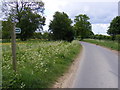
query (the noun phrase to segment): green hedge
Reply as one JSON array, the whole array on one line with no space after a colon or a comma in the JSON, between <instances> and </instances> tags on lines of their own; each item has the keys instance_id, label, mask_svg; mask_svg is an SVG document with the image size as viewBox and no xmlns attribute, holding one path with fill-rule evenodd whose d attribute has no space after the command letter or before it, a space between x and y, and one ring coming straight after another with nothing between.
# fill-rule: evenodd
<instances>
[{"instance_id":1,"label":"green hedge","mask_svg":"<svg viewBox=\"0 0 120 90\"><path fill-rule=\"evenodd\" d=\"M113 40L120 41L120 35L113 36L101 35L97 35L99 34L91 36L91 39L95 39L104 40Z\"/></svg>"},{"instance_id":2,"label":"green hedge","mask_svg":"<svg viewBox=\"0 0 120 90\"><path fill-rule=\"evenodd\" d=\"M119 41L120 41L120 35L116 35L116 40Z\"/></svg>"}]
</instances>

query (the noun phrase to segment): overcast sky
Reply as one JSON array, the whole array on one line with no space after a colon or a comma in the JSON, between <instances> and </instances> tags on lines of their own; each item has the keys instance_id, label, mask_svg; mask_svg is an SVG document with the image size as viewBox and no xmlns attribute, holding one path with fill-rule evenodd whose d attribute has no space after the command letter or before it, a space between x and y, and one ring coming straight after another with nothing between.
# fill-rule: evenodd
<instances>
[{"instance_id":1,"label":"overcast sky","mask_svg":"<svg viewBox=\"0 0 120 90\"><path fill-rule=\"evenodd\" d=\"M94 33L97 34L105 34L106 36L106 32L110 22L111 22L112 19L118 15L118 1L120 0L45 0L45 1L43 0L43 1L45 4L45 15L47 20L46 21L46 26L43 28L46 30L48 30L48 26L51 19L52 21L53 17L53 16L56 11L64 12L68 14L71 19L74 20L75 16L79 15L80 14L86 14L90 17L90 21L92 24L92 28Z\"/></svg>"}]
</instances>

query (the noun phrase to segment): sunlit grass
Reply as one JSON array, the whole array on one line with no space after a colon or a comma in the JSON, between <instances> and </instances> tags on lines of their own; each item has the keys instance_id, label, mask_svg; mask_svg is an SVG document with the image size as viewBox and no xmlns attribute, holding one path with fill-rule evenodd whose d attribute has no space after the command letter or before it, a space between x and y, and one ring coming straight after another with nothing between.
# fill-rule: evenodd
<instances>
[{"instance_id":1,"label":"sunlit grass","mask_svg":"<svg viewBox=\"0 0 120 90\"><path fill-rule=\"evenodd\" d=\"M104 46L111 49L115 50L120 51L120 46L118 42L119 41L115 41L103 40L90 39L87 39L83 40L83 41L96 44L99 45Z\"/></svg>"},{"instance_id":2,"label":"sunlit grass","mask_svg":"<svg viewBox=\"0 0 120 90\"><path fill-rule=\"evenodd\" d=\"M57 78L61 76L68 68L70 64L71 64L73 60L79 52L81 47L78 41L73 41L72 43L61 41L40 41L36 40L38 41L27 41L22 44L20 43L17 44L17 72L15 73L12 69L12 62L11 49L11 45L2 45L3 47L2 46L3 55L2 53L3 59L2 57L3 62L2 66L3 76L3 87L6 88L47 88L52 86Z\"/></svg>"}]
</instances>

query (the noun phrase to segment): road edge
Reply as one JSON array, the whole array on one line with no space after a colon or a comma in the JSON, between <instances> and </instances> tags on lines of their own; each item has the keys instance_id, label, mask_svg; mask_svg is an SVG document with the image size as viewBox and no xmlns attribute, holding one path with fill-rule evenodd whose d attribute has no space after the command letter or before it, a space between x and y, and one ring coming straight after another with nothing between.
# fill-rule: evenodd
<instances>
[{"instance_id":1,"label":"road edge","mask_svg":"<svg viewBox=\"0 0 120 90\"><path fill-rule=\"evenodd\" d=\"M120 53L120 51L114 50L112 49L101 45L88 42L82 41L83 42L95 45L102 47L111 51L116 54Z\"/></svg>"},{"instance_id":2,"label":"road edge","mask_svg":"<svg viewBox=\"0 0 120 90\"><path fill-rule=\"evenodd\" d=\"M74 60L71 65L70 65L68 70L66 70L68 71L64 73L64 75L59 78L52 87L53 88L71 88L74 82L76 74L77 74L77 71L80 63L83 50L83 46L81 44L81 48L79 53Z\"/></svg>"}]
</instances>

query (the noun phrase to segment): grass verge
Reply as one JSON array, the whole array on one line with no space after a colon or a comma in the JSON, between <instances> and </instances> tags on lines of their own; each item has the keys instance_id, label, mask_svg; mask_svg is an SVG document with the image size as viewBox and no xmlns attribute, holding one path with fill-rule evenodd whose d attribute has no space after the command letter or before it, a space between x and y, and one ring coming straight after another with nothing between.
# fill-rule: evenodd
<instances>
[{"instance_id":1,"label":"grass verge","mask_svg":"<svg viewBox=\"0 0 120 90\"><path fill-rule=\"evenodd\" d=\"M120 51L120 46L117 41L112 41L102 40L88 39L84 39L83 41L91 43L102 46L104 46L111 49L115 50Z\"/></svg>"},{"instance_id":2,"label":"grass verge","mask_svg":"<svg viewBox=\"0 0 120 90\"><path fill-rule=\"evenodd\" d=\"M28 42L24 42L24 44L17 44L17 72L14 72L12 69L12 61L11 50L11 46L7 44L6 45L2 45L2 62L3 60L2 67L2 72L3 76L2 77L3 79L2 84L3 88L47 88L51 87L58 78L66 71L73 61L76 56L80 51L81 46L78 41L74 41L70 43L69 42L57 41L56 42L50 41L26 41Z\"/></svg>"}]
</instances>

